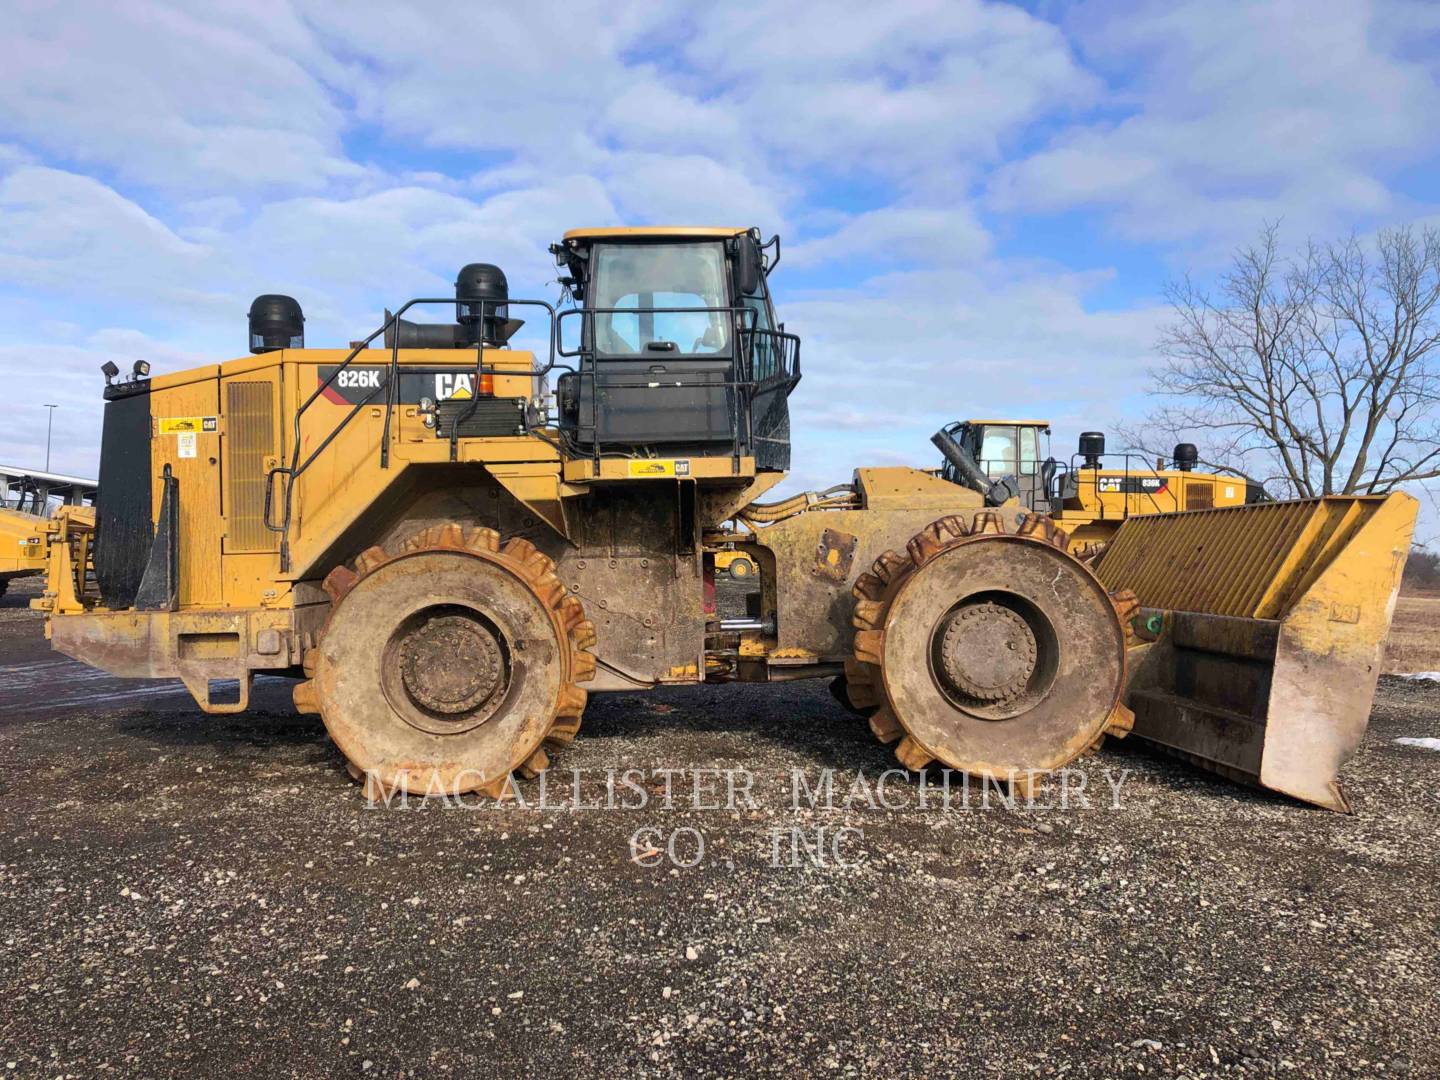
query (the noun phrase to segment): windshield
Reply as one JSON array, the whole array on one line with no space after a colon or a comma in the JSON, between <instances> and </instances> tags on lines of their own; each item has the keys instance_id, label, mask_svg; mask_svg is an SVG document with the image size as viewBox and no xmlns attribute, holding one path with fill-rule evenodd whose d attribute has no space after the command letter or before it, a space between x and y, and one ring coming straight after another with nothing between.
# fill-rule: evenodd
<instances>
[{"instance_id":1,"label":"windshield","mask_svg":"<svg viewBox=\"0 0 1440 1080\"><path fill-rule=\"evenodd\" d=\"M983 434L979 464L986 475L995 478L1016 472L1016 427L987 425L983 429Z\"/></svg>"},{"instance_id":2,"label":"windshield","mask_svg":"<svg viewBox=\"0 0 1440 1080\"><path fill-rule=\"evenodd\" d=\"M590 304L595 309L637 309L636 313L597 314L594 318L595 349L604 355L704 355L730 352L728 319L723 311L660 312L642 310L660 308L724 308L728 305L723 244L716 242L673 244L608 244L596 246Z\"/></svg>"}]
</instances>

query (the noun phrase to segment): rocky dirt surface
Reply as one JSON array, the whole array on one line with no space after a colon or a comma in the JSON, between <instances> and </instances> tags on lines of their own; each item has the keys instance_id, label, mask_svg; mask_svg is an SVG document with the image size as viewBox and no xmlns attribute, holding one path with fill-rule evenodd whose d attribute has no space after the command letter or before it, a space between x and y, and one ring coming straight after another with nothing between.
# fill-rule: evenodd
<instances>
[{"instance_id":1,"label":"rocky dirt surface","mask_svg":"<svg viewBox=\"0 0 1440 1080\"><path fill-rule=\"evenodd\" d=\"M1395 740L1440 738L1440 684L1384 679L1364 749L1344 774L1358 813L1344 818L1247 790L1123 743L1082 761L1062 808L1013 807L929 785L890 776L881 808L874 789L892 760L821 686L723 687L595 699L578 742L558 758L543 809L535 783L520 788L526 803L368 807L315 720L290 715L285 681L263 681L252 714L206 718L170 684L124 684L48 654L18 585L0 609L0 1075L570 1075L606 1072L1016 1076L1429 1076L1439 1072L1440 752ZM704 809L726 799L727 777L695 769L748 770L754 808ZM835 806L793 807L794 773L816 791L830 768ZM606 809L606 769L645 769L633 787L617 784L617 809ZM666 809L663 769L677 769Z\"/></svg>"}]
</instances>

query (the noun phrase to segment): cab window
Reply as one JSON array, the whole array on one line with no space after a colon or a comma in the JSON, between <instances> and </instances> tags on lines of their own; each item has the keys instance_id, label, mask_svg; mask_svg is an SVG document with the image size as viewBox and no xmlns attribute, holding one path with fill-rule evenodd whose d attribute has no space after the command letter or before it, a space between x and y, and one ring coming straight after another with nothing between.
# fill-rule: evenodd
<instances>
[{"instance_id":1,"label":"cab window","mask_svg":"<svg viewBox=\"0 0 1440 1080\"><path fill-rule=\"evenodd\" d=\"M988 476L997 477L1017 472L1017 447L1016 428L1012 426L994 426L988 425L984 427L979 465Z\"/></svg>"},{"instance_id":2,"label":"cab window","mask_svg":"<svg viewBox=\"0 0 1440 1080\"><path fill-rule=\"evenodd\" d=\"M753 379L759 383L780 373L781 360L778 343L772 333L774 326L766 287L763 278L756 294L742 297L743 306L749 310L743 317L742 327L745 332L755 331L750 335Z\"/></svg>"},{"instance_id":3,"label":"cab window","mask_svg":"<svg viewBox=\"0 0 1440 1080\"><path fill-rule=\"evenodd\" d=\"M1032 427L1024 427L1019 429L1020 441L1020 472L1027 475L1035 473L1039 459L1038 430Z\"/></svg>"},{"instance_id":4,"label":"cab window","mask_svg":"<svg viewBox=\"0 0 1440 1080\"><path fill-rule=\"evenodd\" d=\"M729 327L724 309L728 303L723 245L718 243L604 244L596 246L590 305L601 312L594 316L595 349L601 354L610 356L666 353L686 355L724 354L730 352ZM665 308L713 309L693 311L656 311ZM608 314L604 309L635 309L634 315L622 310Z\"/></svg>"}]
</instances>

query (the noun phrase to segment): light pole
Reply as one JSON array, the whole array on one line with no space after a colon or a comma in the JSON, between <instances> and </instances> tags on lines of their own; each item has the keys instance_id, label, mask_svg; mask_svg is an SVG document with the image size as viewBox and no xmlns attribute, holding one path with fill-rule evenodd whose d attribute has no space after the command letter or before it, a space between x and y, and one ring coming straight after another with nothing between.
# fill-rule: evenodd
<instances>
[{"instance_id":1,"label":"light pole","mask_svg":"<svg viewBox=\"0 0 1440 1080\"><path fill-rule=\"evenodd\" d=\"M54 404L47 404L43 406L49 410L47 417L47 439L45 471L49 472L50 468L51 454L51 438L53 430L53 417L54 411L58 406Z\"/></svg>"}]
</instances>

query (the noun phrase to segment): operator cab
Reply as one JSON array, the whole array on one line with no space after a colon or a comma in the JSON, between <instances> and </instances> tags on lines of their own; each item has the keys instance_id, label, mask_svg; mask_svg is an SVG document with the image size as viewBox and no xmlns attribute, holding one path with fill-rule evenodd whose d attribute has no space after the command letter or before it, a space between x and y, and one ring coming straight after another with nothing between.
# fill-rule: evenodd
<instances>
[{"instance_id":1,"label":"operator cab","mask_svg":"<svg viewBox=\"0 0 1440 1080\"><path fill-rule=\"evenodd\" d=\"M1033 508L1045 506L1049 502L1048 483L1053 467L1048 471L1050 426L1045 420L971 419L953 424L943 430L968 456L985 478L998 485L1010 481L1009 494L1019 496L1025 506ZM947 458L940 475L954 482L969 486L976 486L961 475L956 464Z\"/></svg>"},{"instance_id":2,"label":"operator cab","mask_svg":"<svg viewBox=\"0 0 1440 1080\"><path fill-rule=\"evenodd\" d=\"M654 227L574 230L550 248L563 272L561 281L578 305L560 314L558 354L576 360L575 370L556 381L560 431L582 452L636 455L753 457L755 469L785 470L789 463L788 395L799 379L798 337L784 333L774 316L766 279L779 260L779 237L762 246L756 229Z\"/></svg>"}]
</instances>

